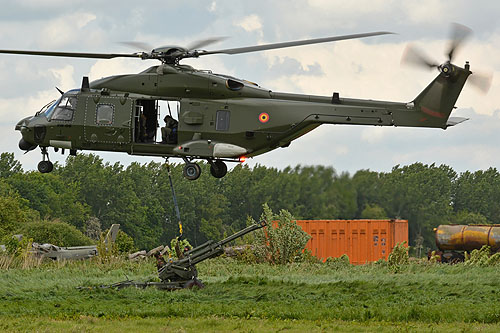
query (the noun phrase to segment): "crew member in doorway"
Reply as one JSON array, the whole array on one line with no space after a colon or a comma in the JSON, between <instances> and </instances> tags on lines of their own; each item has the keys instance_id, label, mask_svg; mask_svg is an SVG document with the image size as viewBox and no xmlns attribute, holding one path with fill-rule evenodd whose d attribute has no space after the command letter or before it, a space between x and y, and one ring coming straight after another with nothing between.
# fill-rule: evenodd
<instances>
[{"instance_id":1,"label":"crew member in doorway","mask_svg":"<svg viewBox=\"0 0 500 333\"><path fill-rule=\"evenodd\" d=\"M142 112L140 115L140 125L139 138L140 142L146 142L147 138L146 127L147 118Z\"/></svg>"},{"instance_id":2,"label":"crew member in doorway","mask_svg":"<svg viewBox=\"0 0 500 333\"><path fill-rule=\"evenodd\" d=\"M178 122L169 115L166 115L164 119L165 123L165 127L161 127L162 139L162 143L170 143L174 144L177 143L177 132Z\"/></svg>"}]
</instances>

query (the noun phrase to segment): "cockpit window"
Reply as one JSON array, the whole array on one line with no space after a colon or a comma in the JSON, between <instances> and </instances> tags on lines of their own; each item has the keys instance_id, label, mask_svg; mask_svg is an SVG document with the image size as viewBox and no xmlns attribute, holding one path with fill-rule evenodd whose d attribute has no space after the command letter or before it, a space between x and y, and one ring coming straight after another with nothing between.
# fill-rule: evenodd
<instances>
[{"instance_id":1,"label":"cockpit window","mask_svg":"<svg viewBox=\"0 0 500 333\"><path fill-rule=\"evenodd\" d=\"M50 120L70 121L73 119L73 115L76 108L77 98L73 95L64 95L61 99L57 106L53 112Z\"/></svg>"}]
</instances>

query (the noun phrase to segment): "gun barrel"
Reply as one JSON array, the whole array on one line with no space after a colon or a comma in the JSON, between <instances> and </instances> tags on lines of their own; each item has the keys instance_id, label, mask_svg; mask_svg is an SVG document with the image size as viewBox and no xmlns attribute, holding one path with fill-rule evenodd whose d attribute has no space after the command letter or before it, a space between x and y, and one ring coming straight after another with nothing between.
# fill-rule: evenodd
<instances>
[{"instance_id":1,"label":"gun barrel","mask_svg":"<svg viewBox=\"0 0 500 333\"><path fill-rule=\"evenodd\" d=\"M218 242L217 245L224 245L234 240L243 236L248 233L266 226L266 222L265 221L261 221L257 223L250 226Z\"/></svg>"},{"instance_id":2,"label":"gun barrel","mask_svg":"<svg viewBox=\"0 0 500 333\"><path fill-rule=\"evenodd\" d=\"M260 221L260 222L252 225L218 242L214 242L212 239L208 241L203 244L188 251L184 254L186 257L190 257L192 261L196 257L202 256L208 252L214 251L213 249L222 247L224 245L234 240L243 236L248 233L266 226L266 221Z\"/></svg>"}]
</instances>

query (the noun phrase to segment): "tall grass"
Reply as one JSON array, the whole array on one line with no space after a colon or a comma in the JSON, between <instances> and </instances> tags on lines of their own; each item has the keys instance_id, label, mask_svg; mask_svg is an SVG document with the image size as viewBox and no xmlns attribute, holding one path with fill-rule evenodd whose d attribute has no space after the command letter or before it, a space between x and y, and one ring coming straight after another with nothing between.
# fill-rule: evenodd
<instances>
[{"instance_id":1,"label":"tall grass","mask_svg":"<svg viewBox=\"0 0 500 333\"><path fill-rule=\"evenodd\" d=\"M206 285L205 289L167 292L154 289L138 290L133 288L121 290L94 288L128 279L145 281L157 278L154 260L132 262L119 258L104 262L94 259L83 261L44 261L28 266L7 257L2 257L10 268L0 270L0 322L2 317L33 316L56 319L70 319L82 316L111 318L204 318L214 316L226 318L259 318L267 320L335 320L365 322L381 322L460 323L467 322L500 323L500 266L483 267L479 266L435 264L420 261L403 265L395 274L387 264L381 263L358 266L307 262L284 265L246 264L230 258L211 259L198 265L199 275ZM78 286L89 287L79 291Z\"/></svg>"}]
</instances>

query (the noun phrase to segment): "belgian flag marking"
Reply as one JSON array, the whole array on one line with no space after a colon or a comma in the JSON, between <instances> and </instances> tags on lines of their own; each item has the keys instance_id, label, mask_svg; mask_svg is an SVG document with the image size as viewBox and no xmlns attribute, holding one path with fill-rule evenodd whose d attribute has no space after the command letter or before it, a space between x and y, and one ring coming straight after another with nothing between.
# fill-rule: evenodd
<instances>
[{"instance_id":1,"label":"belgian flag marking","mask_svg":"<svg viewBox=\"0 0 500 333\"><path fill-rule=\"evenodd\" d=\"M259 120L261 123L265 123L269 121L270 117L269 118L269 114L264 112L259 115Z\"/></svg>"}]
</instances>

